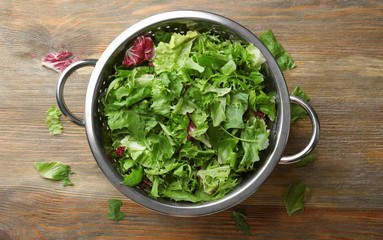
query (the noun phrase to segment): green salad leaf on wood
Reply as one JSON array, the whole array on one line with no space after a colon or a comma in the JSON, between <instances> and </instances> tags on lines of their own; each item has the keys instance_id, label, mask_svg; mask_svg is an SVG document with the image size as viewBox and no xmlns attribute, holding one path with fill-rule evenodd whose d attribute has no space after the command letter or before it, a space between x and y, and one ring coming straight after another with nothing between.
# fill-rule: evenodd
<instances>
[{"instance_id":1,"label":"green salad leaf on wood","mask_svg":"<svg viewBox=\"0 0 383 240\"><path fill-rule=\"evenodd\" d=\"M299 210L304 210L304 206L303 202L308 198L309 191L309 188L304 185L303 183L299 183L296 181L292 183L291 183L286 190L284 196L284 202L288 215L290 216L295 212Z\"/></svg>"},{"instance_id":2,"label":"green salad leaf on wood","mask_svg":"<svg viewBox=\"0 0 383 240\"><path fill-rule=\"evenodd\" d=\"M64 187L65 186L71 186L75 185L69 180L68 174L73 174L75 173L71 171L71 167L68 165L63 164L58 162L38 162L34 164L34 166L38 171L39 172L41 177L48 179L59 181L62 181Z\"/></svg>"},{"instance_id":3,"label":"green salad leaf on wood","mask_svg":"<svg viewBox=\"0 0 383 240\"><path fill-rule=\"evenodd\" d=\"M307 111L300 106L296 104L290 104L291 108L291 124L293 124L297 119L306 117L307 115ZM298 86L296 87L295 87L292 93L292 95L296 96L306 101L310 100L309 99L309 96Z\"/></svg>"},{"instance_id":4,"label":"green salad leaf on wood","mask_svg":"<svg viewBox=\"0 0 383 240\"><path fill-rule=\"evenodd\" d=\"M46 111L47 116L45 120L46 122L46 124L49 129L50 135L57 135L62 134L62 125L59 119L59 118L61 115L61 111L53 105L53 106Z\"/></svg>"},{"instance_id":5,"label":"green salad leaf on wood","mask_svg":"<svg viewBox=\"0 0 383 240\"><path fill-rule=\"evenodd\" d=\"M133 58L141 53L140 60L139 64L116 65L114 75L103 99L104 111L111 134L113 153L118 170L123 177L121 184L144 189L152 197L170 198L176 201L197 202L221 198L239 184L244 174L253 170L260 159L259 153L269 146L267 122L274 120L276 115L274 93L265 90L265 77L262 73L262 65L265 60L259 50L253 45L223 39L209 32L188 31L183 34L159 34L153 48L149 38L138 40L126 53L126 57ZM166 43L157 39L166 39ZM156 52L150 54L151 49Z\"/></svg>"},{"instance_id":6,"label":"green salad leaf on wood","mask_svg":"<svg viewBox=\"0 0 383 240\"><path fill-rule=\"evenodd\" d=\"M122 205L122 201L117 199L109 199L108 202L108 218L109 220L118 221L122 220L125 218L126 214L122 213L120 210L120 209Z\"/></svg>"},{"instance_id":7,"label":"green salad leaf on wood","mask_svg":"<svg viewBox=\"0 0 383 240\"><path fill-rule=\"evenodd\" d=\"M294 68L296 65L292 58L291 57L282 46L276 39L271 29L267 30L269 31L260 34L259 36L260 40L264 43L269 50L277 61L278 64L282 71Z\"/></svg>"}]
</instances>

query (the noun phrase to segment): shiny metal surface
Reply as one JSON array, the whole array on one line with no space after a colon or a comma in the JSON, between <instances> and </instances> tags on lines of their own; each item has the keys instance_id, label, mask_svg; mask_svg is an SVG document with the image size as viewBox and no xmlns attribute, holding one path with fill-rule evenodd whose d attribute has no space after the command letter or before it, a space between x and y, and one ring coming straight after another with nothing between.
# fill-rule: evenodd
<instances>
[{"instance_id":1,"label":"shiny metal surface","mask_svg":"<svg viewBox=\"0 0 383 240\"><path fill-rule=\"evenodd\" d=\"M95 66L97 61L97 60L93 59L90 59L86 60L81 60L74 63L67 67L60 76L56 88L56 100L61 111L69 120L76 124L80 126L85 126L85 121L81 119L76 116L70 111L65 103L64 94L64 90L65 84L70 75L78 69L82 67L89 66Z\"/></svg>"},{"instance_id":2,"label":"shiny metal surface","mask_svg":"<svg viewBox=\"0 0 383 240\"><path fill-rule=\"evenodd\" d=\"M295 104L297 104L304 108L307 112L311 120L312 126L312 136L309 143L308 144L302 151L296 154L289 156L283 156L279 162L279 164L290 164L295 163L299 161L304 158L313 151L319 140L320 130L320 124L319 119L315 111L307 102L302 99L295 96L290 96L290 101Z\"/></svg>"}]
</instances>

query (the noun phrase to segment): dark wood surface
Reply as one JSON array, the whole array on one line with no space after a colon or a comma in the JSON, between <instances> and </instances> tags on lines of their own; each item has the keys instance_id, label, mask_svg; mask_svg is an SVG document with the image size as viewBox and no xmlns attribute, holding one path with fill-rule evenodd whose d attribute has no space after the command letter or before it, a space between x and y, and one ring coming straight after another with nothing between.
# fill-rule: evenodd
<instances>
[{"instance_id":1,"label":"dark wood surface","mask_svg":"<svg viewBox=\"0 0 383 240\"><path fill-rule=\"evenodd\" d=\"M246 212L253 238L260 239L383 239L383 5L381 1L211 1L95 1L82 0L54 1L20 1L6 0L0 2L0 239L243 239L248 237L235 230L231 215L232 209L241 208ZM321 123L321 139L315 151L319 158L313 163L302 167L279 165L257 192L234 208L210 216L194 218L180 218L165 216L149 211L126 198L113 187L99 169L89 149L84 129L61 117L65 133L59 136L50 136L45 123L45 111L55 103L55 87L59 74L41 66L40 59L52 51L68 50L83 58L98 58L113 39L132 24L154 14L176 9L194 9L211 11L233 19L257 34L271 28L280 42L296 61L297 68L284 72L289 89L299 86L311 96L311 104L318 113ZM76 186L61 187L61 183L42 179L33 167L33 163L41 161L58 161L71 165L75 174L70 177ZM69 81L65 90L68 106L77 114L82 116L84 97L91 68L78 71ZM310 197L305 204L305 211L288 216L283 204L283 193L288 185L297 179L311 189ZM286 154L297 152L307 144L311 129L310 120L304 119L293 125ZM123 200L122 211L128 215L118 223L107 219L107 202L111 197Z\"/></svg>"}]
</instances>

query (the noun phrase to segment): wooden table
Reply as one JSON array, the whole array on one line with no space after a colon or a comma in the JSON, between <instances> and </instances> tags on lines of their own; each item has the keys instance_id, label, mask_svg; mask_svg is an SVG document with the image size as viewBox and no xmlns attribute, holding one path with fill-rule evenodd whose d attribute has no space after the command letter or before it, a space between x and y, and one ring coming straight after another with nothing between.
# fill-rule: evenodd
<instances>
[{"instance_id":1,"label":"wooden table","mask_svg":"<svg viewBox=\"0 0 383 240\"><path fill-rule=\"evenodd\" d=\"M240 208L245 210L253 237L259 239L383 239L383 5L381 1L207 1L106 1L74 1L23 1L5 0L0 3L0 231L0 239L128 239L132 238L151 239L243 239L248 237L236 231L231 217L232 210ZM59 74L41 66L40 59L52 51L69 50L81 58L98 58L113 39L132 24L154 14L176 9L194 9L211 11L233 19L257 34L270 28L296 62L297 68L284 72L289 89L299 86L311 96L311 105L317 110L321 123L321 139L315 151L319 158L314 163L301 167L290 165L278 166L260 189L248 199L231 209L209 216L194 218L179 218L161 215L147 210L125 197L110 184L97 165L89 149L84 129L61 117L65 133L58 136L50 136L45 123L45 111L55 103L55 87ZM63 187L59 182L42 179L32 165L40 161L58 161L70 165L76 174L70 177L76 186ZM91 68L78 71L68 82L65 92L68 106L77 114L82 116L84 96ZM288 217L283 202L283 195L287 186L296 179L311 189L310 197L305 204L305 210ZM307 144L311 129L310 120L304 119L293 125L286 154L297 152ZM124 202L121 210L128 216L118 223L107 219L107 201L112 198L120 199Z\"/></svg>"}]
</instances>

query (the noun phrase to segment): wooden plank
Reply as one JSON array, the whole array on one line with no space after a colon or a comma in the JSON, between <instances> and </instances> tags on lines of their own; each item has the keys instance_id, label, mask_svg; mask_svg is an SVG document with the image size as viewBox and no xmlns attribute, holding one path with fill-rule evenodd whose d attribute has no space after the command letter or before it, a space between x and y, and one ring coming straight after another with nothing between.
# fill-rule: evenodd
<instances>
[{"instance_id":1,"label":"wooden plank","mask_svg":"<svg viewBox=\"0 0 383 240\"><path fill-rule=\"evenodd\" d=\"M179 9L199 9L214 12L233 19L257 34L271 28L278 39L296 62L297 68L283 72L289 89L299 86L311 96L310 102L317 112L321 122L321 139L315 151L318 156L317 161L302 167L293 166L278 166L257 192L238 206L245 209L253 236L263 239L383 239L383 173L383 129L383 69L383 4L378 1L221 1L105 1L21 1L8 0L0 2L0 205L0 239L114 239L135 238L184 239L241 239L246 237L235 231L230 209L214 215L200 218L177 218L165 216L146 210L122 195L110 184L96 164L89 149L84 129L63 118L64 134L60 136L50 136L45 125L45 111L55 103L55 87L59 74L41 66L40 59L52 51L69 50L81 58L98 58L113 39L128 27L144 18L160 12ZM63 188L60 183L42 179L32 165L39 161L59 161L71 165L76 174L71 177L76 186ZM291 217L287 216L282 200L285 189L293 180L300 180L312 190L304 212L298 212ZM80 71L72 76L65 91L68 106L78 115L82 117L84 96L91 68ZM309 119L296 122L292 127L286 154L296 153L307 144L311 131ZM118 223L106 219L107 201L110 197L123 200L122 211L129 215Z\"/></svg>"}]
</instances>

